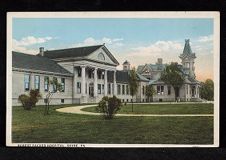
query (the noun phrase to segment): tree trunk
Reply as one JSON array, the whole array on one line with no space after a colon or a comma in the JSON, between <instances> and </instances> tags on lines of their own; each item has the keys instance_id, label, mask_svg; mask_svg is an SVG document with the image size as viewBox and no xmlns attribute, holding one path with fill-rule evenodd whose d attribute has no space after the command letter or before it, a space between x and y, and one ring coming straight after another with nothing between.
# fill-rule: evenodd
<instances>
[{"instance_id":1,"label":"tree trunk","mask_svg":"<svg viewBox=\"0 0 226 160\"><path fill-rule=\"evenodd\" d=\"M133 111L133 95L132 97L132 113Z\"/></svg>"}]
</instances>

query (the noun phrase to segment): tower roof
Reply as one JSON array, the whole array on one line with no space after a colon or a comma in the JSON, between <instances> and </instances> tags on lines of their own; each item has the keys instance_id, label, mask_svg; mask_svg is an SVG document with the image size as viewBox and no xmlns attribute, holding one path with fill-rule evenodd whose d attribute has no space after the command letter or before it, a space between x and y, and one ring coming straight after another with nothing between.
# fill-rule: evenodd
<instances>
[{"instance_id":1,"label":"tower roof","mask_svg":"<svg viewBox=\"0 0 226 160\"><path fill-rule=\"evenodd\" d=\"M189 39L185 39L185 43L184 47L183 54L192 54L192 52L189 41L191 41Z\"/></svg>"},{"instance_id":2,"label":"tower roof","mask_svg":"<svg viewBox=\"0 0 226 160\"><path fill-rule=\"evenodd\" d=\"M123 65L127 64L131 64L126 60L123 64Z\"/></svg>"}]
</instances>

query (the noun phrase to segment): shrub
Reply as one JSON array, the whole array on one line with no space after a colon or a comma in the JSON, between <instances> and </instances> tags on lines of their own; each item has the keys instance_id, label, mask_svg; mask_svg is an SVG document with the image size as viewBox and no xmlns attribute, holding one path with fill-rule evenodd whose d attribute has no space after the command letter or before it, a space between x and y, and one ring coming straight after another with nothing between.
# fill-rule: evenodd
<instances>
[{"instance_id":1,"label":"shrub","mask_svg":"<svg viewBox=\"0 0 226 160\"><path fill-rule=\"evenodd\" d=\"M35 108L36 103L38 102L39 98L41 98L40 92L37 90L30 90L30 94L29 92L30 98L30 102L33 108L34 106Z\"/></svg>"},{"instance_id":2,"label":"shrub","mask_svg":"<svg viewBox=\"0 0 226 160\"><path fill-rule=\"evenodd\" d=\"M97 107L97 111L101 112L102 113L103 113L104 118L107 119L112 119L117 112L117 111L121 109L120 108L122 105L120 99L119 100L116 96L110 97L104 96L106 97L103 97L101 101L99 103Z\"/></svg>"},{"instance_id":3,"label":"shrub","mask_svg":"<svg viewBox=\"0 0 226 160\"><path fill-rule=\"evenodd\" d=\"M30 90L29 96L25 94L21 94L18 98L19 102L21 102L24 109L27 110L31 110L33 106L34 107L35 106L41 96L39 92L40 91L34 90Z\"/></svg>"}]
</instances>

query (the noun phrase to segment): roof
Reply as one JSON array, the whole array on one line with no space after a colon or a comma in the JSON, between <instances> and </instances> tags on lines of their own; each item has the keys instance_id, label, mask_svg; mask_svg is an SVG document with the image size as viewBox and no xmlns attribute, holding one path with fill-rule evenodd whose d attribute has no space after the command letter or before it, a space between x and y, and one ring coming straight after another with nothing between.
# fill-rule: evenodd
<instances>
[{"instance_id":1,"label":"roof","mask_svg":"<svg viewBox=\"0 0 226 160\"><path fill-rule=\"evenodd\" d=\"M123 65L127 64L131 64L126 60L123 64Z\"/></svg>"},{"instance_id":2,"label":"roof","mask_svg":"<svg viewBox=\"0 0 226 160\"><path fill-rule=\"evenodd\" d=\"M49 72L52 72L58 74L62 74L70 76L72 76L72 74L68 71L59 65L54 61L48 58L40 56L34 55L30 55L18 52L13 51L12 54L12 66L15 68L21 69L34 70Z\"/></svg>"},{"instance_id":3,"label":"roof","mask_svg":"<svg viewBox=\"0 0 226 160\"><path fill-rule=\"evenodd\" d=\"M138 73L137 72L137 77L139 81L144 81L149 82L149 78L148 80L147 78L143 76Z\"/></svg>"},{"instance_id":4,"label":"roof","mask_svg":"<svg viewBox=\"0 0 226 160\"><path fill-rule=\"evenodd\" d=\"M59 58L77 57L83 57L87 56L92 53L104 45L96 45L94 46L89 46L73 48L62 49L56 50L46 51L44 52L44 56L52 59Z\"/></svg>"},{"instance_id":5,"label":"roof","mask_svg":"<svg viewBox=\"0 0 226 160\"><path fill-rule=\"evenodd\" d=\"M184 47L183 54L192 54L192 52L189 41L191 41L189 39L185 39L185 43Z\"/></svg>"},{"instance_id":6,"label":"roof","mask_svg":"<svg viewBox=\"0 0 226 160\"><path fill-rule=\"evenodd\" d=\"M145 65L139 65L137 69L137 71L140 75L141 74L145 66L146 66L152 71L163 71L165 69L166 65L167 64L147 64Z\"/></svg>"}]
</instances>

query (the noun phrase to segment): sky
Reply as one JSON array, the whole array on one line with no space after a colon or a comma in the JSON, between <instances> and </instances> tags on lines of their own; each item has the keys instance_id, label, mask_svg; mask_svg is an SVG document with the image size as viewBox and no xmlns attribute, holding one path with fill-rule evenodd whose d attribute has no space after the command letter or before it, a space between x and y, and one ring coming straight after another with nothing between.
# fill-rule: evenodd
<instances>
[{"instance_id":1,"label":"sky","mask_svg":"<svg viewBox=\"0 0 226 160\"><path fill-rule=\"evenodd\" d=\"M163 63L177 62L181 63L179 56L183 51L185 39L190 39L191 48L194 53L196 53L195 66L195 71L197 79L203 81L208 78L213 79L213 19L207 18L186 18L181 19L177 18L170 18L166 19L162 18L102 18L13 18L13 32L12 36L13 40L13 50L29 54L37 54L39 51L39 47L43 47L47 50L69 48L83 46L99 45L105 43L105 45L120 63L117 69L122 69L122 63L127 60L135 67L146 64L152 63L156 63L157 58L163 58Z\"/></svg>"}]
</instances>

